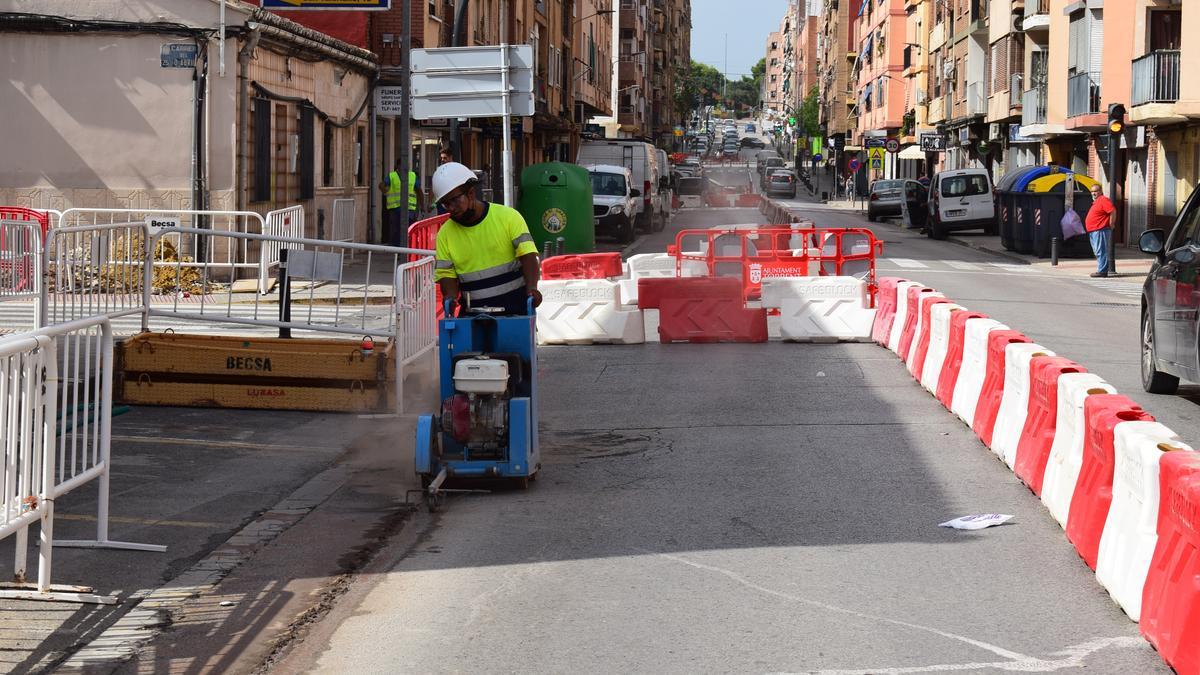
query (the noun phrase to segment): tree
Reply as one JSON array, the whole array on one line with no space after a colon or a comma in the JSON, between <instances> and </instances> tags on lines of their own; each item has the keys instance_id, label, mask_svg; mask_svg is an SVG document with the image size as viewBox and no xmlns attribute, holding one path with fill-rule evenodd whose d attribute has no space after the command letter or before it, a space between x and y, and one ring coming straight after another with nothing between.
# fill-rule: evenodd
<instances>
[{"instance_id":1,"label":"tree","mask_svg":"<svg viewBox=\"0 0 1200 675\"><path fill-rule=\"evenodd\" d=\"M817 86L813 86L801 104L799 124L800 123L801 136L816 136L820 134L819 117L819 101L818 97L819 93Z\"/></svg>"}]
</instances>

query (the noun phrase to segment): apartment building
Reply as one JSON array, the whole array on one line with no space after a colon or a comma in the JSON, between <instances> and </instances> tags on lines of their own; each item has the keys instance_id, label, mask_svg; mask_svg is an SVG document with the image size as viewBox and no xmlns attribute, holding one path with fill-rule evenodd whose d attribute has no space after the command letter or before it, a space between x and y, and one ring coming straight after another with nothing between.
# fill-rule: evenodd
<instances>
[{"instance_id":1,"label":"apartment building","mask_svg":"<svg viewBox=\"0 0 1200 675\"><path fill-rule=\"evenodd\" d=\"M1020 134L1025 80L1025 43L1023 0L991 0L988 15L996 19L988 22L988 51L986 81L987 105L987 141L990 147L986 162L991 165L993 178L997 180L1008 171L1037 163L1037 140Z\"/></svg>"},{"instance_id":2,"label":"apartment building","mask_svg":"<svg viewBox=\"0 0 1200 675\"><path fill-rule=\"evenodd\" d=\"M575 125L583 126L590 118L612 115L613 56L612 41L613 12L609 7L611 0L578 0L576 4L573 57L573 80L575 88Z\"/></svg>"},{"instance_id":3,"label":"apartment building","mask_svg":"<svg viewBox=\"0 0 1200 675\"><path fill-rule=\"evenodd\" d=\"M648 136L650 132L649 106L650 86L650 6L650 0L620 0L619 25L618 77L616 102L618 113L619 130L622 135L638 137Z\"/></svg>"},{"instance_id":4,"label":"apartment building","mask_svg":"<svg viewBox=\"0 0 1200 675\"><path fill-rule=\"evenodd\" d=\"M851 78L852 67L858 56L856 21L864 5L864 0L842 0L838 2L824 2L819 21L819 36L817 50L819 103L818 112L819 124L825 136L826 144L832 151L831 161L838 177L846 174L846 163L860 148L847 141L847 137L857 130L857 94Z\"/></svg>"},{"instance_id":5,"label":"apartment building","mask_svg":"<svg viewBox=\"0 0 1200 675\"><path fill-rule=\"evenodd\" d=\"M677 85L690 69L690 42L691 20L690 0L650 0L653 31L650 40L652 51L650 83L650 121L649 128L656 143L662 148L677 149L682 140L682 129L685 111L677 108L675 97Z\"/></svg>"},{"instance_id":6,"label":"apartment building","mask_svg":"<svg viewBox=\"0 0 1200 675\"><path fill-rule=\"evenodd\" d=\"M812 89L817 84L819 67L817 59L817 48L819 40L820 22L818 15L806 13L815 9L810 2L808 8L803 8L797 18L798 28L794 52L794 87L797 102L802 103Z\"/></svg>"},{"instance_id":7,"label":"apartment building","mask_svg":"<svg viewBox=\"0 0 1200 675\"><path fill-rule=\"evenodd\" d=\"M852 72L856 85L857 115L853 139L855 145L864 147L869 139L881 139L898 136L906 110L903 57L907 32L907 15L903 0L869 0L863 6L856 27L858 53ZM869 159L867 166L869 179L896 176L895 158L885 156L882 161Z\"/></svg>"},{"instance_id":8,"label":"apartment building","mask_svg":"<svg viewBox=\"0 0 1200 675\"><path fill-rule=\"evenodd\" d=\"M935 0L906 0L904 8L905 14L904 42L901 60L904 94L904 111L898 137L902 147L896 158L898 162L897 175L908 177L919 177L927 174L936 163L936 154L927 154L920 149L920 135L936 132L929 119L930 98L929 93L930 79L929 72L929 32L927 28L932 20L932 10Z\"/></svg>"},{"instance_id":9,"label":"apartment building","mask_svg":"<svg viewBox=\"0 0 1200 675\"><path fill-rule=\"evenodd\" d=\"M762 87L762 98L764 111L768 111L782 117L785 113L784 100L782 96L783 74L783 47L780 31L774 31L769 34L766 44L765 65Z\"/></svg>"}]
</instances>

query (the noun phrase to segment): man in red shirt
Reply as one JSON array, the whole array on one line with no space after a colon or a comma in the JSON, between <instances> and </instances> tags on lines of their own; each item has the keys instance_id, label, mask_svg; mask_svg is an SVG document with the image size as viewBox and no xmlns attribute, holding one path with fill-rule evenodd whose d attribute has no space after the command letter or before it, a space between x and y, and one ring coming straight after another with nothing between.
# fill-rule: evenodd
<instances>
[{"instance_id":1,"label":"man in red shirt","mask_svg":"<svg viewBox=\"0 0 1200 675\"><path fill-rule=\"evenodd\" d=\"M1098 262L1098 271L1089 275L1093 277L1107 277L1109 266L1109 244L1112 233L1112 221L1115 214L1115 207L1110 199L1103 194L1101 187L1097 184L1091 187L1091 193L1093 197L1093 203L1088 212L1085 222L1085 227Z\"/></svg>"}]
</instances>

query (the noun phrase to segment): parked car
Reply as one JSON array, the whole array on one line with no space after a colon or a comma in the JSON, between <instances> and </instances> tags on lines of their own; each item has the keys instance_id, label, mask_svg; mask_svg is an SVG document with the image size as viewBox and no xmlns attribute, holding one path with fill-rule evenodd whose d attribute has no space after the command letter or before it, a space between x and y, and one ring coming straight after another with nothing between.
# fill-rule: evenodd
<instances>
[{"instance_id":1,"label":"parked car","mask_svg":"<svg viewBox=\"0 0 1200 675\"><path fill-rule=\"evenodd\" d=\"M929 192L927 233L933 239L944 239L950 231L981 229L987 234L996 234L998 227L995 198L990 177L986 170L978 168L943 171L934 176Z\"/></svg>"},{"instance_id":2,"label":"parked car","mask_svg":"<svg viewBox=\"0 0 1200 675\"><path fill-rule=\"evenodd\" d=\"M593 197L594 225L597 233L613 235L620 243L631 243L635 236L634 220L637 214L637 204L640 191L632 187L632 172L626 167L611 165L591 165L586 167L591 181Z\"/></svg>"},{"instance_id":3,"label":"parked car","mask_svg":"<svg viewBox=\"0 0 1200 675\"><path fill-rule=\"evenodd\" d=\"M760 188L764 187L769 173L774 169L784 168L786 162L780 157L774 153L764 156L760 154L756 163L756 169L759 176L759 184Z\"/></svg>"},{"instance_id":4,"label":"parked car","mask_svg":"<svg viewBox=\"0 0 1200 675\"><path fill-rule=\"evenodd\" d=\"M765 142L756 137L743 137L740 142L740 146L743 148L751 148L760 149L765 148Z\"/></svg>"},{"instance_id":5,"label":"parked car","mask_svg":"<svg viewBox=\"0 0 1200 675\"><path fill-rule=\"evenodd\" d=\"M662 186L661 178L668 177L669 168L655 146L647 142L630 139L607 139L582 142L577 157L577 163L583 166L596 165L624 166L631 170L633 185L640 193L634 222L637 228L647 232L663 230L669 214L670 201L664 201L660 193Z\"/></svg>"},{"instance_id":6,"label":"parked car","mask_svg":"<svg viewBox=\"0 0 1200 675\"><path fill-rule=\"evenodd\" d=\"M755 124L751 123L746 125L744 129L746 133L754 133L756 132L756 128Z\"/></svg>"},{"instance_id":7,"label":"parked car","mask_svg":"<svg viewBox=\"0 0 1200 675\"><path fill-rule=\"evenodd\" d=\"M868 221L875 222L882 217L899 217L903 215L903 205L906 201L913 227L925 227L928 195L925 187L915 180L903 179L876 180L872 185L868 196L867 215Z\"/></svg>"},{"instance_id":8,"label":"parked car","mask_svg":"<svg viewBox=\"0 0 1200 675\"><path fill-rule=\"evenodd\" d=\"M685 176L700 176L702 173L702 166L699 161L692 159L685 159L674 165L674 170Z\"/></svg>"},{"instance_id":9,"label":"parked car","mask_svg":"<svg viewBox=\"0 0 1200 675\"><path fill-rule=\"evenodd\" d=\"M1169 234L1161 229L1149 229L1140 236L1139 245L1142 252L1156 256L1142 288L1141 333L1141 374L1143 388L1149 393L1166 394L1175 393L1181 379L1195 383L1200 381L1200 317L1200 286L1196 283L1200 274L1200 188L1192 192Z\"/></svg>"},{"instance_id":10,"label":"parked car","mask_svg":"<svg viewBox=\"0 0 1200 675\"><path fill-rule=\"evenodd\" d=\"M766 192L768 196L782 196L793 200L796 196L797 187L797 178L794 172L784 169L777 169L771 171L767 179Z\"/></svg>"}]
</instances>

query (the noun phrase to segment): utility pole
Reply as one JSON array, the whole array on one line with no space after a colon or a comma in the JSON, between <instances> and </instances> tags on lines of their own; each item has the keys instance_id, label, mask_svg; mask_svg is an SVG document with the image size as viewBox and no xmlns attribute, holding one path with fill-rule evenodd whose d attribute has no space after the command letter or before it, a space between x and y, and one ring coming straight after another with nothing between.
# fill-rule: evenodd
<instances>
[{"instance_id":1,"label":"utility pole","mask_svg":"<svg viewBox=\"0 0 1200 675\"><path fill-rule=\"evenodd\" d=\"M723 78L722 99L723 105L727 98L728 70L728 34L725 32L724 41L724 67Z\"/></svg>"},{"instance_id":2,"label":"utility pole","mask_svg":"<svg viewBox=\"0 0 1200 675\"><path fill-rule=\"evenodd\" d=\"M391 237L393 245L407 246L408 241L407 229L410 215L409 208L409 173L411 169L411 158L412 152L410 120L411 116L410 96L411 88L411 0L402 0L402 26L400 46L403 66L401 73L401 89L403 93L401 106L400 129L400 146L401 220L400 225L401 233L392 232Z\"/></svg>"}]
</instances>

